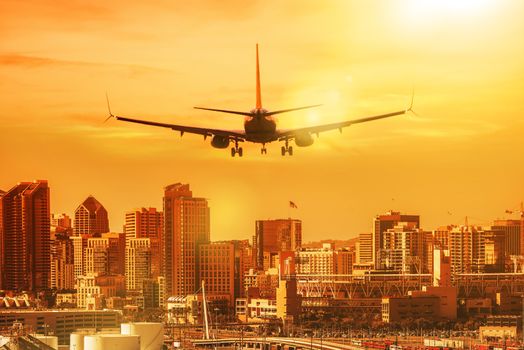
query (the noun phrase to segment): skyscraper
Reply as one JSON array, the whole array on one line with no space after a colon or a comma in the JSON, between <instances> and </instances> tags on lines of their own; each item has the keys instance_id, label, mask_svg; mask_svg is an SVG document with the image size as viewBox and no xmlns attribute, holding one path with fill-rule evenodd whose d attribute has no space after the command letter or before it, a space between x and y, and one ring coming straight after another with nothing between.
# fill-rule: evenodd
<instances>
[{"instance_id":1,"label":"skyscraper","mask_svg":"<svg viewBox=\"0 0 524 350\"><path fill-rule=\"evenodd\" d=\"M50 287L58 290L69 289L73 289L75 284L74 275L74 249L73 242L65 233L56 233L51 236L50 246L51 256Z\"/></svg>"},{"instance_id":2,"label":"skyscraper","mask_svg":"<svg viewBox=\"0 0 524 350\"><path fill-rule=\"evenodd\" d=\"M255 251L256 267L259 269L265 269L264 264L264 255L266 255L266 261L271 261L271 256L278 256L278 252L297 251L301 248L302 242L302 224L301 220L289 219L278 219L276 220L256 220L255 234L253 240L253 247Z\"/></svg>"},{"instance_id":3,"label":"skyscraper","mask_svg":"<svg viewBox=\"0 0 524 350\"><path fill-rule=\"evenodd\" d=\"M151 279L151 260L152 258L150 242L150 238L132 238L127 241L125 262L126 266L125 270L126 274L126 290L143 290L143 282L147 279Z\"/></svg>"},{"instance_id":4,"label":"skyscraper","mask_svg":"<svg viewBox=\"0 0 524 350\"><path fill-rule=\"evenodd\" d=\"M214 300L227 300L230 306L234 306L235 278L235 244L231 241L226 241L222 242L215 242L199 245L199 272L200 280L205 280L206 295L209 295Z\"/></svg>"},{"instance_id":5,"label":"skyscraper","mask_svg":"<svg viewBox=\"0 0 524 350\"><path fill-rule=\"evenodd\" d=\"M199 245L209 243L210 235L210 213L207 200L203 198L194 198L188 184L175 183L164 188L164 239L166 290L167 295L183 295L192 294L200 288L199 274L197 270Z\"/></svg>"},{"instance_id":6,"label":"skyscraper","mask_svg":"<svg viewBox=\"0 0 524 350\"><path fill-rule=\"evenodd\" d=\"M376 269L380 269L384 267L384 263L381 258L381 255L385 249L384 242L384 233L389 229L391 229L400 222L404 222L407 224L414 224L416 228L420 227L420 219L418 215L404 215L399 212L390 211L385 214L376 216L373 221L373 260Z\"/></svg>"},{"instance_id":7,"label":"skyscraper","mask_svg":"<svg viewBox=\"0 0 524 350\"><path fill-rule=\"evenodd\" d=\"M1 190L0 191L0 288L3 288L4 270L4 246L3 225L3 205L2 198L6 193L5 191Z\"/></svg>"},{"instance_id":8,"label":"skyscraper","mask_svg":"<svg viewBox=\"0 0 524 350\"><path fill-rule=\"evenodd\" d=\"M493 226L490 228L493 230L500 231L504 232L505 238L505 256L518 255L522 255L521 250L521 220L516 220L510 219L508 220L495 220Z\"/></svg>"},{"instance_id":9,"label":"skyscraper","mask_svg":"<svg viewBox=\"0 0 524 350\"><path fill-rule=\"evenodd\" d=\"M451 270L453 279L457 274L466 273L474 273L499 272L504 272L504 262L505 258L504 249L505 241L503 232L499 231L494 231L474 226L462 226L454 228L450 231L449 240L451 263Z\"/></svg>"},{"instance_id":10,"label":"skyscraper","mask_svg":"<svg viewBox=\"0 0 524 350\"><path fill-rule=\"evenodd\" d=\"M87 238L87 246L84 252L84 268L86 274L96 274L101 276L106 274L113 275L124 275L125 271L125 238L123 234L119 233L104 233L100 238Z\"/></svg>"},{"instance_id":11,"label":"skyscraper","mask_svg":"<svg viewBox=\"0 0 524 350\"><path fill-rule=\"evenodd\" d=\"M25 290L36 291L48 288L50 281L50 225L49 192L48 182L44 180L37 180L33 182L24 182L20 183L1 196L0 202L1 222L0 240L2 244L1 260L2 284L2 289L13 290Z\"/></svg>"},{"instance_id":12,"label":"skyscraper","mask_svg":"<svg viewBox=\"0 0 524 350\"><path fill-rule=\"evenodd\" d=\"M74 235L76 236L84 234L90 234L96 236L98 236L103 233L109 232L109 228L108 213L102 204L92 196L90 196L75 210L74 221Z\"/></svg>"},{"instance_id":13,"label":"skyscraper","mask_svg":"<svg viewBox=\"0 0 524 350\"><path fill-rule=\"evenodd\" d=\"M151 273L153 278L163 275L163 219L163 212L155 210L157 208L139 208L125 213L125 221L124 232L126 236L126 246L129 246L129 240L136 238L150 238L151 260Z\"/></svg>"},{"instance_id":14,"label":"skyscraper","mask_svg":"<svg viewBox=\"0 0 524 350\"><path fill-rule=\"evenodd\" d=\"M431 233L425 232L417 227L415 222L408 223L402 222L398 222L394 227L387 230L383 233L384 245L382 260L383 267L395 271L403 273L427 273L428 259L428 236L431 237Z\"/></svg>"},{"instance_id":15,"label":"skyscraper","mask_svg":"<svg viewBox=\"0 0 524 350\"><path fill-rule=\"evenodd\" d=\"M88 239L92 237L92 236L88 234L84 234L79 236L72 236L68 238L72 241L73 247L73 255L74 273L74 277L75 281L79 276L83 276L86 272L85 265L85 250L87 247L87 243Z\"/></svg>"},{"instance_id":16,"label":"skyscraper","mask_svg":"<svg viewBox=\"0 0 524 350\"><path fill-rule=\"evenodd\" d=\"M356 259L358 264L372 263L374 255L373 252L373 233L360 233L358 241L356 245L356 251L357 255Z\"/></svg>"}]
</instances>

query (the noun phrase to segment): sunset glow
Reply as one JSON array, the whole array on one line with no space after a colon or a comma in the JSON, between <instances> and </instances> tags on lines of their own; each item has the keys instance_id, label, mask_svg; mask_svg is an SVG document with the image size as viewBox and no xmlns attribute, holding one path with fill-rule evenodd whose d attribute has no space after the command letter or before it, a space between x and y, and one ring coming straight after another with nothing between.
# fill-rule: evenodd
<instances>
[{"instance_id":1,"label":"sunset glow","mask_svg":"<svg viewBox=\"0 0 524 350\"><path fill-rule=\"evenodd\" d=\"M163 186L177 182L190 183L195 196L209 198L212 240L252 237L256 219L295 217L303 220L304 241L320 239L319 235L345 239L371 230L371 217L388 209L419 213L428 231L439 222L460 223L466 215L487 221L524 200L524 84L524 2L505 0L422 1L414 0L372 1L167 1L6 1L0 3L0 189L7 190L20 180L47 179L52 192L51 211L70 214L85 197L92 194L108 209L111 229L121 231L125 211L141 206L161 207ZM322 107L280 115L278 124L282 129L336 122L400 110L408 107L413 86L416 90L414 109L418 113L349 127L341 133L334 131L319 135L312 147L296 148L293 157L281 157L279 143L267 144L268 155L260 155L260 145L245 144L243 159L231 158L228 150L213 149L201 136L181 134L167 129L107 121L106 90L115 114L168 123L234 130L242 129L243 117L195 110L193 105L248 111L255 106L255 43L260 45L263 108L274 110L316 104ZM289 213L288 200L296 202L300 208Z\"/></svg>"}]
</instances>

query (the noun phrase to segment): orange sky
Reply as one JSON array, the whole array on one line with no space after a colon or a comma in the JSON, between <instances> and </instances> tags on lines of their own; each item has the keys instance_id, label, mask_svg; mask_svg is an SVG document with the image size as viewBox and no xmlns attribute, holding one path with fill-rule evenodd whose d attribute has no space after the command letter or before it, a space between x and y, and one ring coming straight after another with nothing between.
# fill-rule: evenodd
<instances>
[{"instance_id":1,"label":"orange sky","mask_svg":"<svg viewBox=\"0 0 524 350\"><path fill-rule=\"evenodd\" d=\"M345 238L370 230L372 217L389 209L420 214L422 227L430 230L441 224L460 223L467 214L473 223L487 223L524 200L524 39L524 2L504 0L292 1L103 1L0 1L0 189L7 190L21 180L44 179L50 180L52 212L70 214L91 193L109 209L111 230L120 231L125 211L140 206L161 206L163 186L176 182L190 182L194 195L209 198L212 218L212 239L249 238L253 233L255 219L295 216L304 220L304 239ZM420 114L352 126L341 135L336 131L322 134L311 148L296 148L294 157L281 157L278 143L269 144L267 156L261 156L258 145L244 145L244 158L231 158L228 150L213 149L202 137L177 134L166 129L127 124L112 120L103 125L106 116L105 91L109 91L114 114L174 123L232 129L242 128L242 118L194 110L195 105L244 110L254 107L255 42L260 43L263 106L271 110L321 103L322 108L280 115L281 128L307 126L399 110L406 106L413 85L416 89L415 110ZM288 210L289 199L298 204L299 210Z\"/></svg>"}]
</instances>

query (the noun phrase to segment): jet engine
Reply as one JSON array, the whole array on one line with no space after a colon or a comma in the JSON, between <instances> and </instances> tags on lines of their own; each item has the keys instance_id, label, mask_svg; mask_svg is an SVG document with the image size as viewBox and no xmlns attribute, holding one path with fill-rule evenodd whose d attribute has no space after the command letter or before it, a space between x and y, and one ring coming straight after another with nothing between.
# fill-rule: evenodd
<instances>
[{"instance_id":1,"label":"jet engine","mask_svg":"<svg viewBox=\"0 0 524 350\"><path fill-rule=\"evenodd\" d=\"M227 137L216 135L212 137L211 145L215 148L223 149L228 147L230 142L229 138Z\"/></svg>"},{"instance_id":2,"label":"jet engine","mask_svg":"<svg viewBox=\"0 0 524 350\"><path fill-rule=\"evenodd\" d=\"M310 133L302 133L295 136L295 144L300 147L304 147L311 146L314 142L314 140Z\"/></svg>"}]
</instances>

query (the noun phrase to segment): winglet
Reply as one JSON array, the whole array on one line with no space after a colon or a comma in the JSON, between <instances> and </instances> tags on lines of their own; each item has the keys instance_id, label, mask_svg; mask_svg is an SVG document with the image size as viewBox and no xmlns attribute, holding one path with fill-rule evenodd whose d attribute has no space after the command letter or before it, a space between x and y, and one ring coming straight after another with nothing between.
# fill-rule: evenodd
<instances>
[{"instance_id":1,"label":"winglet","mask_svg":"<svg viewBox=\"0 0 524 350\"><path fill-rule=\"evenodd\" d=\"M413 110L414 100L414 87L412 90L411 102L409 106L405 111L405 113L410 112L414 114L415 116L419 117L419 115Z\"/></svg>"},{"instance_id":2,"label":"winglet","mask_svg":"<svg viewBox=\"0 0 524 350\"><path fill-rule=\"evenodd\" d=\"M262 108L261 95L260 78L259 59L258 46L258 42L256 45L256 106L257 110Z\"/></svg>"},{"instance_id":3,"label":"winglet","mask_svg":"<svg viewBox=\"0 0 524 350\"><path fill-rule=\"evenodd\" d=\"M105 120L104 123L107 122L110 118L114 117L114 116L111 111L108 95L107 91L106 93L106 99L109 115Z\"/></svg>"},{"instance_id":4,"label":"winglet","mask_svg":"<svg viewBox=\"0 0 524 350\"><path fill-rule=\"evenodd\" d=\"M414 87L412 90L411 102L409 106L406 110L406 112L410 112L410 111L412 112L413 111L414 95Z\"/></svg>"}]
</instances>

